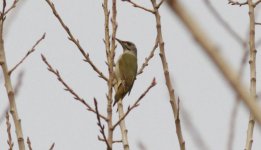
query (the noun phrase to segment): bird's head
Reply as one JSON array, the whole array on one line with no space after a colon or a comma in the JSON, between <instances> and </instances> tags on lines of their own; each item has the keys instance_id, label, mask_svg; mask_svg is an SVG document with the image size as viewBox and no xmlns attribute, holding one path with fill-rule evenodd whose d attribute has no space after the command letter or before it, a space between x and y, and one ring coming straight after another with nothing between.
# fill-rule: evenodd
<instances>
[{"instance_id":1,"label":"bird's head","mask_svg":"<svg viewBox=\"0 0 261 150\"><path fill-rule=\"evenodd\" d=\"M128 41L124 41L116 38L116 40L120 43L123 48L123 51L128 51L133 52L137 57L137 49L134 43Z\"/></svg>"}]
</instances>

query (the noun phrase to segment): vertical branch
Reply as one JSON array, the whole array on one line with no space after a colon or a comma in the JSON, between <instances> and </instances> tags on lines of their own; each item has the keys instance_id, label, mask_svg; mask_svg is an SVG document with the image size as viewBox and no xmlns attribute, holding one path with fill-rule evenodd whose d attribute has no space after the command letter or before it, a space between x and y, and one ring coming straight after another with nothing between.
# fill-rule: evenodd
<instances>
[{"instance_id":1,"label":"vertical branch","mask_svg":"<svg viewBox=\"0 0 261 150\"><path fill-rule=\"evenodd\" d=\"M156 0L151 0L155 13L156 23L157 33L157 37L159 45L160 51L160 55L162 63L165 79L169 94L170 101L174 116L174 118L176 126L176 131L181 150L185 150L185 142L183 138L180 121L179 120L179 115L177 101L175 97L174 91L170 78L168 66L167 60L165 52L164 44L161 27L161 18L158 9L158 5L156 4Z\"/></svg>"},{"instance_id":2,"label":"vertical branch","mask_svg":"<svg viewBox=\"0 0 261 150\"><path fill-rule=\"evenodd\" d=\"M117 14L116 0L112 0L112 20L111 18L112 26L112 33L111 52L111 61L112 65L114 64L113 60L114 60L116 46L115 41L117 28L118 24L117 26L116 16ZM120 122L120 127L122 136L122 140L123 148L125 150L129 150L129 146L127 133L128 131L126 127L125 121L123 118ZM119 119L123 117L124 116L124 112L122 102L122 100L120 100L120 102L118 104L118 109Z\"/></svg>"},{"instance_id":3,"label":"vertical branch","mask_svg":"<svg viewBox=\"0 0 261 150\"><path fill-rule=\"evenodd\" d=\"M249 39L250 57L249 63L250 65L250 93L253 98L256 99L256 54L257 52L255 46L255 16L253 2L252 0L248 0L250 24L249 33ZM252 113L250 113L247 132L247 137L246 141L245 150L250 150L252 149L253 137L254 126L255 122L254 117Z\"/></svg>"},{"instance_id":4,"label":"vertical branch","mask_svg":"<svg viewBox=\"0 0 261 150\"><path fill-rule=\"evenodd\" d=\"M3 11L1 15L0 26L0 63L4 77L5 82L5 86L9 101L10 105L10 110L15 126L16 133L17 137L18 144L19 146L19 150L25 150L25 146L22 129L21 122L21 121L19 118L15 100L13 87L11 81L10 74L9 76L9 71L7 66L7 62L5 54L4 44L3 35L3 27L5 18L4 15L4 11L5 9L3 7ZM5 0L4 1L5 3Z\"/></svg>"},{"instance_id":5,"label":"vertical branch","mask_svg":"<svg viewBox=\"0 0 261 150\"><path fill-rule=\"evenodd\" d=\"M119 124L120 126L121 133L122 137L122 142L124 150L129 150L128 135L127 137L128 131L126 127L125 120L126 119L122 119ZM118 109L119 119L123 118L125 113L124 112L123 108L122 99L120 99L117 104L118 104Z\"/></svg>"},{"instance_id":6,"label":"vertical branch","mask_svg":"<svg viewBox=\"0 0 261 150\"><path fill-rule=\"evenodd\" d=\"M105 17L105 25L104 23L105 31L105 44L107 60L109 76L109 78L107 82L108 86L107 102L107 114L108 122L107 120L108 130L108 139L107 139L109 147L111 147L112 149L113 139L112 121L112 101L113 83L113 57L114 53L110 50L110 43L109 26L109 14L108 4L108 0L104 0L103 4L103 8Z\"/></svg>"}]
</instances>

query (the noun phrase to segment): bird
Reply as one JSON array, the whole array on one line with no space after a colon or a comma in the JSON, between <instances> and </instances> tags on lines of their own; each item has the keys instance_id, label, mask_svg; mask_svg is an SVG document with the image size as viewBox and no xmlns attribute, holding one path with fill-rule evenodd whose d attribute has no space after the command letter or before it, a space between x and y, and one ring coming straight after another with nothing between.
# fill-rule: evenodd
<instances>
[{"instance_id":1,"label":"bird","mask_svg":"<svg viewBox=\"0 0 261 150\"><path fill-rule=\"evenodd\" d=\"M119 57L116 63L116 67L115 67L114 71L116 82L116 84L115 93L113 106L115 106L115 105L118 101L123 99L127 93L130 94L132 88L135 80L136 78L138 65L137 62L137 49L134 43L133 43L129 41L124 41L117 38L116 39L121 45L123 49L123 52Z\"/></svg>"}]
</instances>

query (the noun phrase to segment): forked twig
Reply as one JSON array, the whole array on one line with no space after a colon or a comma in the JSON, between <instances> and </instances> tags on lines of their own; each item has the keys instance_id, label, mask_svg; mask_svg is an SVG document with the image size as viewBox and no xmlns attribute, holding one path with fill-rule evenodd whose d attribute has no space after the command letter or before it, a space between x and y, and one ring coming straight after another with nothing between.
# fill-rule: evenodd
<instances>
[{"instance_id":1,"label":"forked twig","mask_svg":"<svg viewBox=\"0 0 261 150\"><path fill-rule=\"evenodd\" d=\"M99 76L101 78L105 80L106 81L108 81L107 77L104 76L104 75L96 66L92 61L90 58L88 53L86 53L80 44L79 40L75 38L68 27L69 26L66 26L62 19L56 10L55 6L50 0L46 0L46 1L50 7L52 9L53 13L60 23L61 25L68 35L69 36L68 39L74 43L77 47L83 56L84 57L84 61L86 61Z\"/></svg>"},{"instance_id":2,"label":"forked twig","mask_svg":"<svg viewBox=\"0 0 261 150\"><path fill-rule=\"evenodd\" d=\"M15 8L17 3L18 3L19 0L14 0L13 3L10 8L9 8L4 12L4 16L6 16L11 10Z\"/></svg>"},{"instance_id":3,"label":"forked twig","mask_svg":"<svg viewBox=\"0 0 261 150\"><path fill-rule=\"evenodd\" d=\"M146 57L144 62L141 67L138 71L137 75L138 75L142 74L146 66L148 66L149 61L153 58L155 52L158 46L158 39L156 38L154 46L150 53L148 57Z\"/></svg>"},{"instance_id":4,"label":"forked twig","mask_svg":"<svg viewBox=\"0 0 261 150\"><path fill-rule=\"evenodd\" d=\"M39 40L36 41L36 42L32 47L20 61L7 73L10 75L11 75L11 74L18 66L22 64L25 59L32 53L34 52L37 45L44 39L46 34L44 33Z\"/></svg>"},{"instance_id":5,"label":"forked twig","mask_svg":"<svg viewBox=\"0 0 261 150\"><path fill-rule=\"evenodd\" d=\"M87 109L87 110L92 112L96 114L97 113L95 109L94 109L82 98L77 94L74 91L62 78L58 70L55 70L48 62L44 55L41 55L43 61L47 66L49 71L55 75L60 83L62 83L62 85L66 88L63 90L67 91L73 95L74 99L78 101L84 105ZM100 114L100 117L106 121L107 121L107 118L104 116Z\"/></svg>"},{"instance_id":6,"label":"forked twig","mask_svg":"<svg viewBox=\"0 0 261 150\"><path fill-rule=\"evenodd\" d=\"M101 133L105 142L107 146L107 150L111 150L112 149L109 144L105 134L105 129L104 131L105 127L106 126L102 125L99 112L98 108L98 104L96 99L94 97L94 103L96 112L97 120L98 121L97 124L98 125L100 129L100 133Z\"/></svg>"},{"instance_id":7,"label":"forked twig","mask_svg":"<svg viewBox=\"0 0 261 150\"><path fill-rule=\"evenodd\" d=\"M123 0L121 1L126 1L132 4L133 6L134 7L139 8L146 11L154 14L155 12L155 11L144 7L136 3L131 0ZM163 1L162 1L159 6L161 5Z\"/></svg>"}]
</instances>

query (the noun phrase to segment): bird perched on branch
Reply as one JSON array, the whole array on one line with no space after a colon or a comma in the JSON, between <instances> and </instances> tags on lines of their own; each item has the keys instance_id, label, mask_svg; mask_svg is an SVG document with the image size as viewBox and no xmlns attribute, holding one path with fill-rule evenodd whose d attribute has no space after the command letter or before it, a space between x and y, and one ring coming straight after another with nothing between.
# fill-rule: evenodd
<instances>
[{"instance_id":1,"label":"bird perched on branch","mask_svg":"<svg viewBox=\"0 0 261 150\"><path fill-rule=\"evenodd\" d=\"M123 49L123 53L120 56L116 64L116 67L114 73L115 73L116 83L116 87L115 89L116 91L114 99L115 98L113 105L114 106L118 101L123 99L128 92L130 94L134 82L136 78L137 72L137 66L138 68L137 61L137 49L135 45L131 42L127 41L123 41L116 38L116 39L121 45Z\"/></svg>"}]
</instances>

